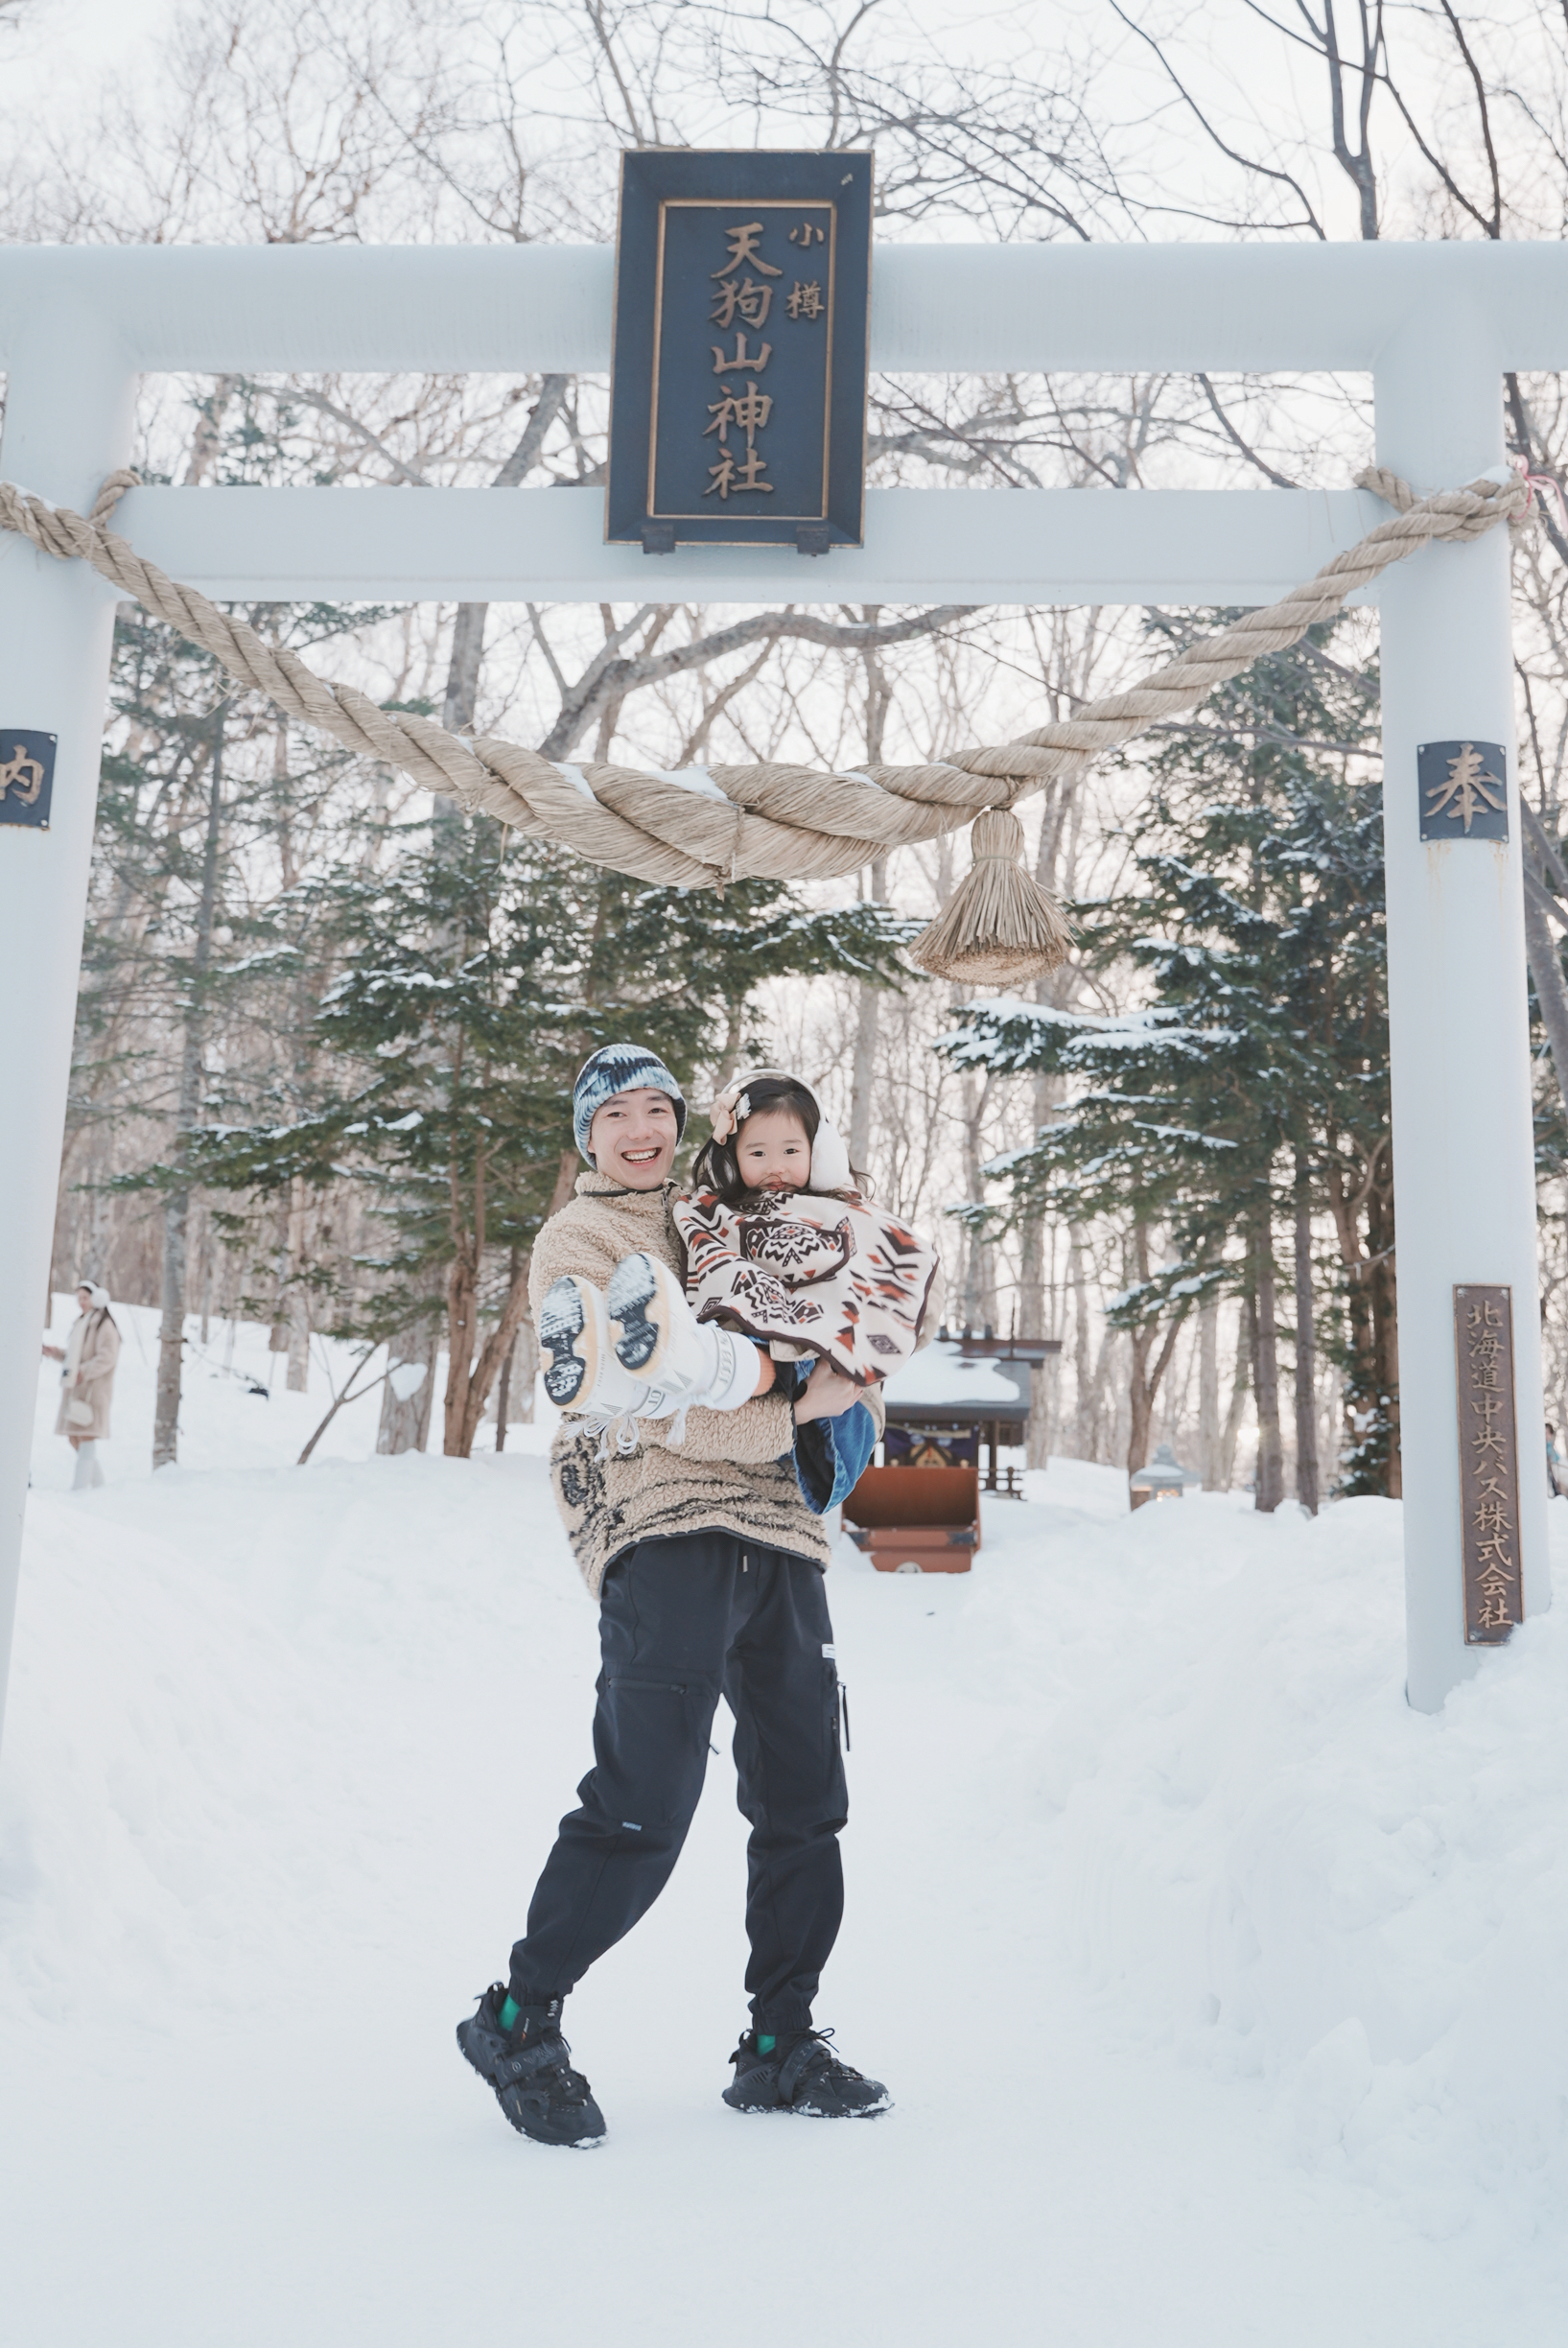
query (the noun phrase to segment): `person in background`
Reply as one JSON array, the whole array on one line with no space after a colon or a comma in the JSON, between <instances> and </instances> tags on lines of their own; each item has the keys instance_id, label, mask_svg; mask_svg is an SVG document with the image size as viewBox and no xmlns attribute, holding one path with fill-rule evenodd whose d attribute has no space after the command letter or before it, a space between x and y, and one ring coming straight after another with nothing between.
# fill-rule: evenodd
<instances>
[{"instance_id":1,"label":"person in background","mask_svg":"<svg viewBox=\"0 0 1568 2348\"><path fill-rule=\"evenodd\" d=\"M1560 1496L1562 1490L1563 1460L1556 1437L1556 1429L1553 1422L1547 1422L1545 1427L1546 1448L1546 1458L1549 1496Z\"/></svg>"},{"instance_id":2,"label":"person in background","mask_svg":"<svg viewBox=\"0 0 1568 2348\"><path fill-rule=\"evenodd\" d=\"M106 1289L84 1280L77 1291L82 1315L70 1330L64 1349L45 1344L44 1356L61 1362L61 1397L55 1432L67 1438L76 1455L73 1491L101 1486L105 1480L97 1445L109 1435L113 1385L121 1340Z\"/></svg>"}]
</instances>

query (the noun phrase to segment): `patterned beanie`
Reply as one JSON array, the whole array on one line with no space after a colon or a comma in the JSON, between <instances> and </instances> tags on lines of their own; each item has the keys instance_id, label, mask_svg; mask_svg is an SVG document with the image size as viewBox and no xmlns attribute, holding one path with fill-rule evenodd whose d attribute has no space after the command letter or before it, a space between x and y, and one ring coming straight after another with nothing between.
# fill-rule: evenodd
<instances>
[{"instance_id":1,"label":"patterned beanie","mask_svg":"<svg viewBox=\"0 0 1568 2348\"><path fill-rule=\"evenodd\" d=\"M650 1089L668 1094L675 1106L677 1137L684 1131L687 1110L685 1098L673 1075L650 1048L634 1043L611 1044L593 1053L578 1073L573 1089L573 1132L578 1150L590 1166L595 1163L587 1143L595 1113L612 1096L630 1090Z\"/></svg>"}]
</instances>

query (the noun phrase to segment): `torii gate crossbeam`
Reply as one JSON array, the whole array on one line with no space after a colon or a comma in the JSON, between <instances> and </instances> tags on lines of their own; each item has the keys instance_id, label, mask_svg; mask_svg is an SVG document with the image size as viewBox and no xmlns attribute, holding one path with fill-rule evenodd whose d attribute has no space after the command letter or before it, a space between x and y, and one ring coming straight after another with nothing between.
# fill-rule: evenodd
<instances>
[{"instance_id":1,"label":"torii gate crossbeam","mask_svg":"<svg viewBox=\"0 0 1568 2348\"><path fill-rule=\"evenodd\" d=\"M1508 551L1501 531L1466 548L1432 548L1380 580L1410 1701L1433 1710L1478 1658L1463 1640L1453 1284L1492 1281L1512 1287L1526 1609L1548 1604L1546 1493L1533 1450L1542 1411L1520 841L1421 844L1416 821L1416 744L1426 740L1480 737L1514 751ZM745 600L1268 601L1362 531L1378 509L1351 493L872 493L865 549L804 573L796 553L705 549L654 559L597 542L597 493L441 491L148 491L127 498L118 526L168 570L215 595ZM1370 371L1375 385L1378 459L1423 490L1464 482L1503 461L1502 372L1568 367L1568 246L883 247L875 260L871 362L882 371ZM605 247L11 248L0 253L0 355L9 376L0 475L81 511L129 452L138 375L155 371L605 371L613 272ZM35 1388L37 1315L48 1275L112 625L113 593L83 565L60 565L10 536L0 543L0 719L59 736L52 829L0 829L0 1170L13 1237L0 1263L0 1702L9 1654Z\"/></svg>"}]
</instances>

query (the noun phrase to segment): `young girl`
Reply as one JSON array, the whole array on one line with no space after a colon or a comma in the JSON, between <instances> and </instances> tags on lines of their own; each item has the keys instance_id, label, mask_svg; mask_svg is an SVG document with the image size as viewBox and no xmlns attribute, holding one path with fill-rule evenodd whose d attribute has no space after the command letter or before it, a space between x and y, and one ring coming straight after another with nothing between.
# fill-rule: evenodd
<instances>
[{"instance_id":1,"label":"young girl","mask_svg":"<svg viewBox=\"0 0 1568 2348\"><path fill-rule=\"evenodd\" d=\"M784 1071L760 1069L734 1081L712 1105L713 1137L693 1162L691 1189L672 1202L672 1216L689 1256L687 1292L699 1327L718 1326L763 1347L779 1379L793 1377L796 1386L794 1467L804 1498L820 1514L847 1497L872 1455L880 1429L862 1397L911 1355L941 1309L936 1252L897 1219L878 1214L867 1204L842 1140L807 1085Z\"/></svg>"},{"instance_id":2,"label":"young girl","mask_svg":"<svg viewBox=\"0 0 1568 2348\"><path fill-rule=\"evenodd\" d=\"M673 1202L673 1217L688 1253L688 1296L699 1324L713 1323L763 1344L774 1361L819 1360L859 1390L878 1384L911 1356L919 1342L938 1261L934 1249L898 1219L878 1213L860 1194L844 1144L805 1082L780 1070L761 1069L737 1079L719 1095L712 1109L713 1138L697 1155L690 1191Z\"/></svg>"}]
</instances>

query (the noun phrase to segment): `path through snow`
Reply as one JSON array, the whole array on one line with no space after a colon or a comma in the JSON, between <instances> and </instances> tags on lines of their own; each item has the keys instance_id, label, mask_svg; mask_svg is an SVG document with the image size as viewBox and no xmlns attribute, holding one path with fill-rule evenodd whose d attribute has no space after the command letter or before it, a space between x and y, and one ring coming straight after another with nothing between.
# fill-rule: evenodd
<instances>
[{"instance_id":1,"label":"path through snow","mask_svg":"<svg viewBox=\"0 0 1568 2348\"><path fill-rule=\"evenodd\" d=\"M846 1547L830 1585L854 1725L848 1918L819 2013L898 2101L886 2121L838 2127L737 2118L716 2100L740 2021L742 1833L724 1752L667 1897L572 1999L568 2028L612 2125L598 2153L554 2154L516 2140L455 2053L451 2030L518 1931L534 1870L589 1754L595 1620L566 1560L538 1457L370 1459L373 1403L303 1472L290 1461L318 1404L194 1380L185 1467L152 1479L142 1465L150 1390L132 1343L105 1491L64 1493L64 1448L41 1432L0 1806L0 2337L27 2348L420 2348L586 2338L668 2344L1046 2339L1065 2348L1557 2347L1563 2302L1568 1604L1534 1625L1433 1724L1402 1705L1396 1510L1369 1502L1268 1524L1229 1500L1124 1514L1112 1473L1060 1462L1021 1504L994 1503L971 1577L878 1577Z\"/></svg>"}]
</instances>

